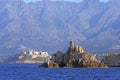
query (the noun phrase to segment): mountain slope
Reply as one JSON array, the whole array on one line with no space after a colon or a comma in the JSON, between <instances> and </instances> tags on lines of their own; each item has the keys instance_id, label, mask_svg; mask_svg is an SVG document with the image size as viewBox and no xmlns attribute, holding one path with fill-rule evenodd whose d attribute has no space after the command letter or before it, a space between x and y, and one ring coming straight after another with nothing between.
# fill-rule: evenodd
<instances>
[{"instance_id":1,"label":"mountain slope","mask_svg":"<svg viewBox=\"0 0 120 80\"><path fill-rule=\"evenodd\" d=\"M66 46L68 46L68 44L67 44L70 40L74 40L76 43L81 45L88 51L98 53L116 51L120 51L120 9L119 11L120 4L119 6L120 2L119 0L111 0L111 1L107 3L102 3L98 1L100 0L86 0L80 3L74 3L63 1L54 2L47 0L37 2L33 3L26 3L21 0L1 0L0 3L0 53L1 53L5 55L9 54L10 55L19 51L26 49L30 49L45 50L51 53L60 49L64 51Z\"/></svg>"}]
</instances>

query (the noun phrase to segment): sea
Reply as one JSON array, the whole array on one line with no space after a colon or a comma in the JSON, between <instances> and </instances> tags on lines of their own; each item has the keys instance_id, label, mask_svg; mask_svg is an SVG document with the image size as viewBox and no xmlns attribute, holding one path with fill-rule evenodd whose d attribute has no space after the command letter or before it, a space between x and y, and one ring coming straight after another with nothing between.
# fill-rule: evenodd
<instances>
[{"instance_id":1,"label":"sea","mask_svg":"<svg viewBox=\"0 0 120 80\"><path fill-rule=\"evenodd\" d=\"M47 68L37 67L41 64L0 64L0 80L120 80L120 69L119 67L111 68L94 68L96 69L88 68Z\"/></svg>"}]
</instances>

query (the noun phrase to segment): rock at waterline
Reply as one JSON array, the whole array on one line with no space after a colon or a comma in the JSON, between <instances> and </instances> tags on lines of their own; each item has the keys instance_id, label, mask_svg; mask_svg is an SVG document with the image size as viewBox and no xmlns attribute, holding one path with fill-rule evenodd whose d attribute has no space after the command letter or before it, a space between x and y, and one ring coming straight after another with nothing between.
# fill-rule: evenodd
<instances>
[{"instance_id":1,"label":"rock at waterline","mask_svg":"<svg viewBox=\"0 0 120 80\"><path fill-rule=\"evenodd\" d=\"M51 61L49 61L43 65L41 66L50 68L53 67L58 67L56 68L60 67L64 67L77 68L75 67L80 68L78 67L85 68L104 68L109 67L107 65L97 60L96 56L87 52L85 52L81 46L74 46L74 42L72 41L70 41L70 46L67 51L66 53L63 53L59 51L52 55ZM43 66L46 65L48 66Z\"/></svg>"}]
</instances>

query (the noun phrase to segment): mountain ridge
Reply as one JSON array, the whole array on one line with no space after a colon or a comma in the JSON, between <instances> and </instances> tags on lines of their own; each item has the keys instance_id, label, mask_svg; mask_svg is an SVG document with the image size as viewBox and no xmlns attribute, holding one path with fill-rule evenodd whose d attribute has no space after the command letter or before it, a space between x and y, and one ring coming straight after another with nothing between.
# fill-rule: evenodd
<instances>
[{"instance_id":1,"label":"mountain ridge","mask_svg":"<svg viewBox=\"0 0 120 80\"><path fill-rule=\"evenodd\" d=\"M58 2L47 1L43 1L32 3L25 3L24 1L20 0L19 1L13 0L1 0L0 7L1 8L0 13L0 19L1 17L0 24L0 43L3 45L0 45L0 53L4 53L4 54L8 55L14 54L20 51L21 51L21 47L24 47L22 50L27 49L31 49L44 50L50 52L48 53L52 53L60 49L64 51L66 46L68 46L67 43L71 40L73 40L78 44L82 45L88 51L94 53L104 53L110 51L120 51L120 48L111 50L114 46L119 45L120 45L120 33L119 35L120 30L119 25L120 25L120 21L119 17L120 17L119 5L115 5L120 3L120 1L116 0L116 3L115 1L111 1L107 3L102 3L97 0L92 3L89 1L84 1L80 3L76 3L60 1Z\"/></svg>"}]
</instances>

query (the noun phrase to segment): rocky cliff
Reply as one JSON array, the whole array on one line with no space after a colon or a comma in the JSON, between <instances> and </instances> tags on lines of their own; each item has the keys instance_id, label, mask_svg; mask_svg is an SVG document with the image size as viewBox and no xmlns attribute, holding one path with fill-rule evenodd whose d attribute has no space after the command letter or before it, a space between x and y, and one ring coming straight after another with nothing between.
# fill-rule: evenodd
<instances>
[{"instance_id":1,"label":"rocky cliff","mask_svg":"<svg viewBox=\"0 0 120 80\"><path fill-rule=\"evenodd\" d=\"M59 51L56 53L52 55L51 61L47 61L49 62L43 64L42 66L45 67L51 67L49 68L54 67L58 67L59 64L59 67L73 67L71 68L77 67L92 68L100 68L109 67L107 65L97 60L96 56L87 52L84 52L83 48L79 49L81 50L79 51L80 50L75 48L79 48L74 46L74 42L72 40L70 43L70 47L68 49L66 53L63 53Z\"/></svg>"},{"instance_id":2,"label":"rocky cliff","mask_svg":"<svg viewBox=\"0 0 120 80\"><path fill-rule=\"evenodd\" d=\"M102 60L102 62L103 62L108 65L112 67L120 67L120 53L112 53L110 54L106 54Z\"/></svg>"}]
</instances>

